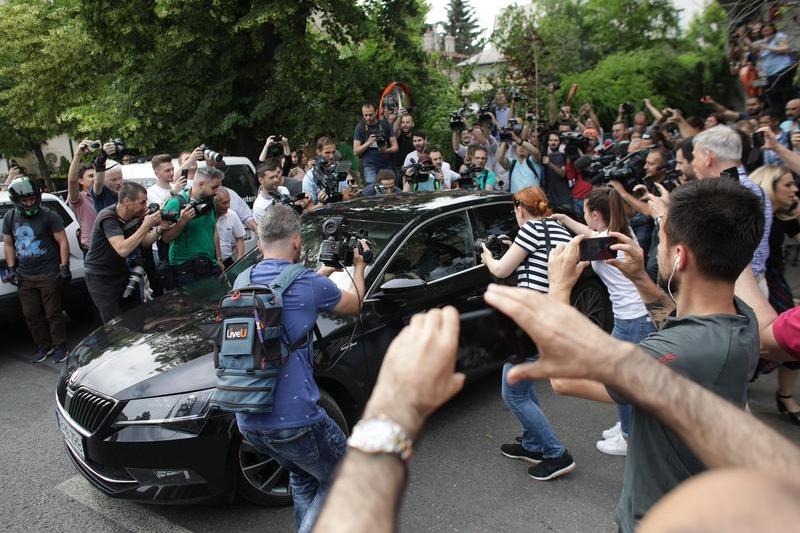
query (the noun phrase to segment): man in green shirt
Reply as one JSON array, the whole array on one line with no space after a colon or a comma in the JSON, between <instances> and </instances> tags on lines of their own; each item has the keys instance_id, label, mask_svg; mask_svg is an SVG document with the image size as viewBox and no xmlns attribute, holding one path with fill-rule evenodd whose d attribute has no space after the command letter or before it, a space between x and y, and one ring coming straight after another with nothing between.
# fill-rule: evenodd
<instances>
[{"instance_id":1,"label":"man in green shirt","mask_svg":"<svg viewBox=\"0 0 800 533\"><path fill-rule=\"evenodd\" d=\"M198 279L218 275L224 268L222 264L219 242L215 228L216 218L213 206L213 201L216 191L220 186L224 175L219 169L205 167L197 170L192 185L167 201L162 209L166 213L174 213L179 216L177 222L162 232L162 239L169 244L169 263L176 283L180 288Z\"/></svg>"}]
</instances>

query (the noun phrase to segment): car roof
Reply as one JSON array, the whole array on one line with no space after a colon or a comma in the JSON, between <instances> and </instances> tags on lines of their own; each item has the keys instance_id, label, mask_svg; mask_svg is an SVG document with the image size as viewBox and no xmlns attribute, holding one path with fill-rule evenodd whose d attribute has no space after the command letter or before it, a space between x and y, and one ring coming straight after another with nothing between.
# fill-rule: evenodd
<instances>
[{"instance_id":1,"label":"car roof","mask_svg":"<svg viewBox=\"0 0 800 533\"><path fill-rule=\"evenodd\" d=\"M143 163L133 163L125 165L121 165L124 180L145 181L151 184L155 182L155 175L150 161ZM242 165L247 166L254 170L253 164L247 157L237 156L224 156L223 161L229 166L237 166ZM173 167L178 168L178 158L172 158ZM205 162L202 161L197 164L201 168L205 166ZM147 181L152 179L152 182Z\"/></svg>"},{"instance_id":2,"label":"car roof","mask_svg":"<svg viewBox=\"0 0 800 533\"><path fill-rule=\"evenodd\" d=\"M364 219L405 224L418 217L427 218L458 207L466 207L511 200L511 195L507 193L486 191L449 190L445 191L414 192L362 197L347 201L335 203L309 213L303 216L311 215L318 217L341 216L356 220Z\"/></svg>"},{"instance_id":3,"label":"car roof","mask_svg":"<svg viewBox=\"0 0 800 533\"><path fill-rule=\"evenodd\" d=\"M57 196L50 193L42 193L42 200L53 201L60 202L58 203L64 204L64 202ZM10 197L8 191L2 190L4 191L0 191L0 203L11 202Z\"/></svg>"}]
</instances>

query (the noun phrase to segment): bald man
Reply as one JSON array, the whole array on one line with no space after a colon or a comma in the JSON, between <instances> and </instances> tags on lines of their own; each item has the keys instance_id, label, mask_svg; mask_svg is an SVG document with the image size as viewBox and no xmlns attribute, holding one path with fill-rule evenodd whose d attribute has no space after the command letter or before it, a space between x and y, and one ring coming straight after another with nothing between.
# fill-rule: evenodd
<instances>
[{"instance_id":1,"label":"bald man","mask_svg":"<svg viewBox=\"0 0 800 533\"><path fill-rule=\"evenodd\" d=\"M94 165L96 170L95 179L89 195L94 204L95 211L99 213L103 209L117 203L118 201L118 195L123 183L123 178L121 168L119 164L114 162L108 163L107 158L117 152L114 142L107 142L103 146L98 156L95 160Z\"/></svg>"}]
</instances>

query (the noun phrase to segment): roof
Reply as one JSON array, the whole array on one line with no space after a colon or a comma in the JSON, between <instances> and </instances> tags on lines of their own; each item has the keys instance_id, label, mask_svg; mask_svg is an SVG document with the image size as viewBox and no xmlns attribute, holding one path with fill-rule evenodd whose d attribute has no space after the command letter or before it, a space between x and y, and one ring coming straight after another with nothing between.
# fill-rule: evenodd
<instances>
[{"instance_id":1,"label":"roof","mask_svg":"<svg viewBox=\"0 0 800 533\"><path fill-rule=\"evenodd\" d=\"M487 45L482 51L459 63L458 66L463 67L473 65L487 65L505 62L505 59L499 51L491 45Z\"/></svg>"},{"instance_id":2,"label":"roof","mask_svg":"<svg viewBox=\"0 0 800 533\"><path fill-rule=\"evenodd\" d=\"M418 216L428 213L433 214L439 211L459 206L478 205L500 200L510 201L511 195L506 193L483 191L449 190L448 191L401 193L358 198L333 204L304 215L319 217L341 216L357 220L372 220L405 224Z\"/></svg>"}]
</instances>

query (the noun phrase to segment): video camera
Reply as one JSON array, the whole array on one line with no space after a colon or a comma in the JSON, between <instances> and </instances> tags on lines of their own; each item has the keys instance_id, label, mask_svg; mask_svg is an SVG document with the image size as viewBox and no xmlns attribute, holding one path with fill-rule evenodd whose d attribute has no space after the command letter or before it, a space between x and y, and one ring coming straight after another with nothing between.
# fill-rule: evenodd
<instances>
[{"instance_id":1,"label":"video camera","mask_svg":"<svg viewBox=\"0 0 800 533\"><path fill-rule=\"evenodd\" d=\"M630 154L622 159L614 161L601 167L593 177L588 172L584 171L589 178L593 185L606 184L612 181L619 181L628 193L633 193L633 189L636 185L645 184L644 179L645 175L644 166L647 154L647 151L641 151Z\"/></svg>"},{"instance_id":2,"label":"video camera","mask_svg":"<svg viewBox=\"0 0 800 533\"><path fill-rule=\"evenodd\" d=\"M435 169L435 167L431 161L429 160L422 162L412 161L412 163L400 169L401 174L404 180L420 183L428 181L430 175ZM406 174L410 169L414 172L410 175Z\"/></svg>"},{"instance_id":3,"label":"video camera","mask_svg":"<svg viewBox=\"0 0 800 533\"><path fill-rule=\"evenodd\" d=\"M483 172L483 169L471 163L467 167L464 172L460 173L456 182L461 189L473 189L477 188L476 177Z\"/></svg>"},{"instance_id":4,"label":"video camera","mask_svg":"<svg viewBox=\"0 0 800 533\"><path fill-rule=\"evenodd\" d=\"M318 189L324 191L328 197L327 202L337 202L343 199L342 193L338 192L338 183L346 180L348 174L353 164L348 160L341 160L329 165L324 157L320 156L316 158L313 170L313 178Z\"/></svg>"},{"instance_id":5,"label":"video camera","mask_svg":"<svg viewBox=\"0 0 800 533\"><path fill-rule=\"evenodd\" d=\"M300 193L293 197L290 195L275 191L269 193L273 198L275 204L282 204L291 207L296 211L298 215L301 215L303 211L303 206L296 203L296 202L307 199L305 193Z\"/></svg>"},{"instance_id":6,"label":"video camera","mask_svg":"<svg viewBox=\"0 0 800 533\"><path fill-rule=\"evenodd\" d=\"M456 131L461 131L466 129L465 115L467 111L467 107L463 107L455 111L450 114L450 119L449 126L451 130Z\"/></svg>"},{"instance_id":7,"label":"video camera","mask_svg":"<svg viewBox=\"0 0 800 533\"><path fill-rule=\"evenodd\" d=\"M585 150L588 146L588 139L581 132L565 132L560 134L560 140L565 146L565 155L568 161L574 161L580 157L580 152Z\"/></svg>"},{"instance_id":8,"label":"video camera","mask_svg":"<svg viewBox=\"0 0 800 533\"><path fill-rule=\"evenodd\" d=\"M363 229L351 234L348 228L347 221L341 216L327 218L322 225L322 232L325 237L320 247L319 259L324 265L334 267L346 267L353 266L354 252L357 247L366 264L372 263L374 253L370 250L364 250L359 240L368 238L368 231Z\"/></svg>"},{"instance_id":9,"label":"video camera","mask_svg":"<svg viewBox=\"0 0 800 533\"><path fill-rule=\"evenodd\" d=\"M507 124L499 130L499 138L501 142L506 141L513 141L513 135L521 135L524 127L515 116L508 119Z\"/></svg>"},{"instance_id":10,"label":"video camera","mask_svg":"<svg viewBox=\"0 0 800 533\"><path fill-rule=\"evenodd\" d=\"M503 241L511 239L508 236L503 234L504 235L490 235L485 239L478 238L474 244L474 249L476 253L481 254L483 253L482 245L485 245L487 249L491 252L494 259L499 259L503 256L506 245Z\"/></svg>"}]
</instances>

